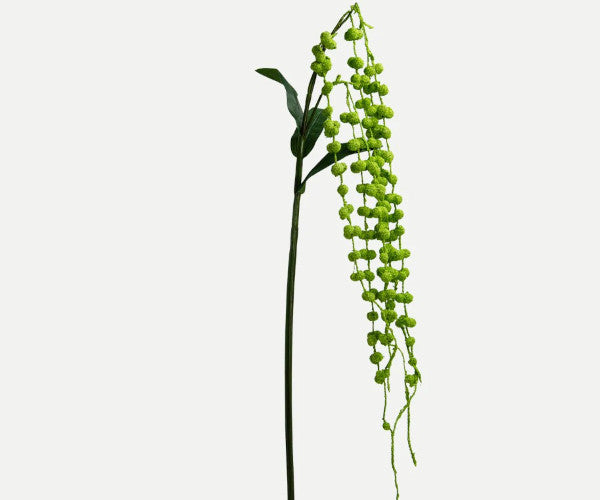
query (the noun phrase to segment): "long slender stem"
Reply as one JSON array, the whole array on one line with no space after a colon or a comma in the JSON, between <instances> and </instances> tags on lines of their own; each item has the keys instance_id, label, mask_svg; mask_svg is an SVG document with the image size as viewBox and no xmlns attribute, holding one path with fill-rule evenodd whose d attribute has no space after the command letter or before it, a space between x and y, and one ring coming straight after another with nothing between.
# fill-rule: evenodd
<instances>
[{"instance_id":1,"label":"long slender stem","mask_svg":"<svg viewBox=\"0 0 600 500\"><path fill-rule=\"evenodd\" d=\"M302 155L299 155L296 163L295 190L293 205L288 266L286 301L285 342L285 428L286 450L287 482L288 500L294 500L295 496L294 483L293 442L292 403L292 376L293 320L295 278L299 221L300 200L303 192L297 190L296 188L301 181L302 169ZM301 139L300 152L303 148L303 140Z\"/></svg>"}]
</instances>

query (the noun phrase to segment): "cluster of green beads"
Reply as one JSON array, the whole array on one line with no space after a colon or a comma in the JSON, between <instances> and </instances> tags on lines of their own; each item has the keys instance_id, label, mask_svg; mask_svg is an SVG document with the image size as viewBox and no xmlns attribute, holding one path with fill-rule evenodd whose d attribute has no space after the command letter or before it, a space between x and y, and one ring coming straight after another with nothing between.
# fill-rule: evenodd
<instances>
[{"instance_id":1,"label":"cluster of green beads","mask_svg":"<svg viewBox=\"0 0 600 500\"><path fill-rule=\"evenodd\" d=\"M347 66L353 70L349 79L343 79L340 74L335 80L328 80L327 75L332 68L331 60L326 54L326 50L334 50L337 45L333 34L326 32L321 34L320 44L313 47L314 61L310 67L323 79L322 95L326 97L328 117L324 124L324 135L332 140L327 145L327 151L333 154L335 161L331 169L332 174L339 179L338 192L342 200L339 216L344 222L343 235L351 242L352 250L347 256L353 267L350 278L362 286L362 298L368 305L367 319L372 324L366 336L367 343L372 349L369 359L374 366L374 381L383 386L384 397L383 428L392 433L392 466L396 475L393 454L393 439L397 424L403 413L407 412L410 432L410 403L421 377L413 350L415 339L410 332L417 322L408 315L407 306L414 298L405 288L405 282L410 273L404 262L410 257L410 251L402 247L401 241L404 229L400 222L404 215L400 207L403 198L395 192L397 177L392 172L393 154L388 144L392 134L387 121L394 116L394 111L384 103L383 97L388 94L388 87L378 79L385 69L375 59L368 45L367 28L357 5L353 5L350 13L351 27L345 31L343 38L352 44L353 56L347 60ZM387 417L387 395L390 390L390 377L392 364L398 353L402 359L406 402L391 424ZM347 142L347 148L356 154L355 160L347 163L337 160L343 144L338 139L341 123L347 124L351 129L351 137ZM329 96L335 87L345 90L347 109L339 114L339 120L335 119ZM349 200L349 187L343 181L348 172L357 175L356 193L358 200L356 208ZM414 460L409 431L408 440L411 455ZM364 58L359 55L359 43L364 51Z\"/></svg>"}]
</instances>

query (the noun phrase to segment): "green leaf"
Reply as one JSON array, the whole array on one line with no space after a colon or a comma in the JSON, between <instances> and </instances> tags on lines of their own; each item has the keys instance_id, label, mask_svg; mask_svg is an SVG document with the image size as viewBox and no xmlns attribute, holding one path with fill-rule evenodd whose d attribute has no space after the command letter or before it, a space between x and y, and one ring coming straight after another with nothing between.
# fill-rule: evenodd
<instances>
[{"instance_id":1,"label":"green leaf","mask_svg":"<svg viewBox=\"0 0 600 500\"><path fill-rule=\"evenodd\" d=\"M298 187L297 191L305 190L306 183L308 179L326 168L336 162L333 153L328 153L316 164L306 176L302 182ZM338 160L339 160L350 155L358 153L357 151L351 151L348 147L348 143L344 143L341 145L341 149L336 155ZM366 148L362 148L360 151L366 150Z\"/></svg>"},{"instance_id":2,"label":"green leaf","mask_svg":"<svg viewBox=\"0 0 600 500\"><path fill-rule=\"evenodd\" d=\"M308 117L313 116L306 133L303 150L303 157L306 157L313 149L316 142L320 136L323 130L323 125L328 116L323 108L312 108L309 112ZM290 145L293 156L298 157L300 144L300 136L299 129L296 128L291 138ZM312 114L314 110L314 117Z\"/></svg>"},{"instance_id":3,"label":"green leaf","mask_svg":"<svg viewBox=\"0 0 600 500\"><path fill-rule=\"evenodd\" d=\"M287 106L289 111L294 118L298 129L300 128L302 123L303 111L298 99L298 95L296 91L283 76L280 71L274 68L258 68L256 72L283 85L286 91Z\"/></svg>"}]
</instances>

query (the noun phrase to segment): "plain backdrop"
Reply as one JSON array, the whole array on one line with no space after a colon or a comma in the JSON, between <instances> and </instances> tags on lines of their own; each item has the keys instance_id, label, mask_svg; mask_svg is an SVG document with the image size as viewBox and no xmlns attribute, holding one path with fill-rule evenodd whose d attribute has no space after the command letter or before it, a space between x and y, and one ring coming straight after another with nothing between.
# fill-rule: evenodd
<instances>
[{"instance_id":1,"label":"plain backdrop","mask_svg":"<svg viewBox=\"0 0 600 500\"><path fill-rule=\"evenodd\" d=\"M253 72L257 67L278 67L303 96L309 78L310 50L322 30L331 29L348 5L339 1L52 1L7 0L0 4L0 493L2 500L284 499L283 352L284 299L293 175L289 141L293 128L281 87ZM424 382L413 404L413 441L420 465L411 467L402 436L397 445L402 499L599 499L599 258L600 8L594 0L361 1L390 93L386 100L397 112L391 124L400 192L404 197L406 244L411 250L409 287L416 299L409 309L419 323L414 333ZM387 435L380 429L381 391L373 382L360 289L351 280L334 179L327 171L311 179L301 209L295 333L295 427L297 499L394 499ZM323 140L306 162L311 167L324 152Z\"/></svg>"}]
</instances>

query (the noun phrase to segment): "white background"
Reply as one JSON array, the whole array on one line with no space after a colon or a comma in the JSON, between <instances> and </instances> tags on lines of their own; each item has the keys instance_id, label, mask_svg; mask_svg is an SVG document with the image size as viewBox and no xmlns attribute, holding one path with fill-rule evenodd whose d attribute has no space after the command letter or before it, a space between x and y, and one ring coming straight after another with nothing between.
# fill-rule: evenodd
<instances>
[{"instance_id":1,"label":"white background","mask_svg":"<svg viewBox=\"0 0 600 500\"><path fill-rule=\"evenodd\" d=\"M108 1L4 1L0 8L0 495L3 500L87 499L285 499L283 404L283 338L285 281L293 167L287 144L293 127L281 87L253 72L260 66L279 67L302 95L309 77L310 49L322 30L331 28L347 6L341 1L272 2ZM386 68L387 101L396 111L392 139L405 209L406 244L412 251L409 287L416 298L410 309L418 321L416 350L425 381L413 404L414 442L420 466L412 468L402 439L397 446L402 499L598 499L599 436L598 215L600 96L598 4L593 1L363 1L360 5L373 30L371 46ZM358 286L349 280L348 244L342 237L334 178L327 171L311 180L302 204L296 304L295 403L297 499L393 499L387 436L380 428L381 393L373 382L365 338L367 324ZM321 141L307 163L315 163L325 147Z\"/></svg>"}]
</instances>

